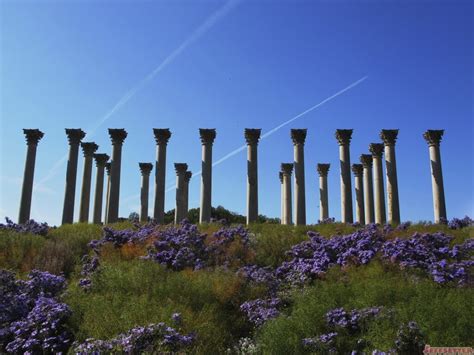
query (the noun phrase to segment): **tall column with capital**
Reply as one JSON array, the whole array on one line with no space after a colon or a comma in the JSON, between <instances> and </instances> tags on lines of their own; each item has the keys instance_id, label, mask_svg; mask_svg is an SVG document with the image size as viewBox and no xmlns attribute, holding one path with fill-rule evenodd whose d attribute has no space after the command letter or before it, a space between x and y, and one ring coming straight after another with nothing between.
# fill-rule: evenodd
<instances>
[{"instance_id":1,"label":"tall column with capital","mask_svg":"<svg viewBox=\"0 0 474 355\"><path fill-rule=\"evenodd\" d=\"M374 193L375 209L375 223L380 224L385 224L386 220L386 215L384 193L383 176L382 161L382 157L384 149L384 145L380 143L371 143L369 146L369 150L372 154L373 162Z\"/></svg>"},{"instance_id":2,"label":"tall column with capital","mask_svg":"<svg viewBox=\"0 0 474 355\"><path fill-rule=\"evenodd\" d=\"M30 219L30 215L32 195L34 175L35 164L37 147L38 143L45 134L38 129L22 129L26 137L27 145L27 151L24 174L22 189L18 222L20 224L24 224Z\"/></svg>"},{"instance_id":3,"label":"tall column with capital","mask_svg":"<svg viewBox=\"0 0 474 355\"><path fill-rule=\"evenodd\" d=\"M103 189L104 183L104 169L109 158L109 155L105 154L94 154L94 158L96 163L97 171L96 177L95 194L94 202L93 219L93 224L101 224L102 214Z\"/></svg>"},{"instance_id":4,"label":"tall column with capital","mask_svg":"<svg viewBox=\"0 0 474 355\"><path fill-rule=\"evenodd\" d=\"M328 183L327 179L328 173L330 166L330 164L321 164L321 163L317 165L317 170L319 174L319 181L320 203L320 218L319 216L320 221L324 221L324 220L329 218L328 199Z\"/></svg>"},{"instance_id":5,"label":"tall column with capital","mask_svg":"<svg viewBox=\"0 0 474 355\"><path fill-rule=\"evenodd\" d=\"M360 224L364 224L365 220L364 201L364 197L363 174L364 169L362 164L352 164L352 170L354 174L355 180L356 204L356 221Z\"/></svg>"},{"instance_id":6,"label":"tall column with capital","mask_svg":"<svg viewBox=\"0 0 474 355\"><path fill-rule=\"evenodd\" d=\"M431 168L434 214L434 218L435 224L447 219L444 189L441 160L440 151L440 143L444 133L444 130L427 130L423 135L429 146L430 164Z\"/></svg>"},{"instance_id":7,"label":"tall column with capital","mask_svg":"<svg viewBox=\"0 0 474 355\"><path fill-rule=\"evenodd\" d=\"M141 190L140 197L141 203L140 218L140 222L148 222L148 211L149 189L149 177L154 164L150 163L145 163L141 162L143 163L139 163L139 168L141 172Z\"/></svg>"},{"instance_id":8,"label":"tall column with capital","mask_svg":"<svg viewBox=\"0 0 474 355\"><path fill-rule=\"evenodd\" d=\"M212 186L212 146L216 136L216 129L200 129L200 136L202 144L202 166L201 185L201 189L200 212L199 223L209 222L211 217L211 208L212 200L211 196Z\"/></svg>"},{"instance_id":9,"label":"tall column with capital","mask_svg":"<svg viewBox=\"0 0 474 355\"><path fill-rule=\"evenodd\" d=\"M98 150L98 145L93 142L85 142L81 144L84 156L84 165L81 195L79 222L84 223L88 223L90 200L91 180L93 155Z\"/></svg>"},{"instance_id":10,"label":"tall column with capital","mask_svg":"<svg viewBox=\"0 0 474 355\"><path fill-rule=\"evenodd\" d=\"M65 129L69 144L69 152L66 175L65 194L63 207L62 224L73 224L76 183L78 159L79 145L86 134L85 132L80 129Z\"/></svg>"},{"instance_id":11,"label":"tall column with capital","mask_svg":"<svg viewBox=\"0 0 474 355\"><path fill-rule=\"evenodd\" d=\"M261 129L245 129L245 137L247 144L247 224L256 222L258 217L258 163L257 150L259 139L260 139Z\"/></svg>"},{"instance_id":12,"label":"tall column with capital","mask_svg":"<svg viewBox=\"0 0 474 355\"><path fill-rule=\"evenodd\" d=\"M350 143L353 130L351 129L337 129L335 135L339 145L340 166L341 172L341 221L344 223L353 223L352 193L350 155Z\"/></svg>"},{"instance_id":13,"label":"tall column with capital","mask_svg":"<svg viewBox=\"0 0 474 355\"><path fill-rule=\"evenodd\" d=\"M120 186L121 164L122 146L124 141L127 136L127 132L123 129L109 129L109 134L112 142L113 148L111 164L110 191L108 213L107 219L107 223L114 223L118 221L119 213L119 202Z\"/></svg>"},{"instance_id":14,"label":"tall column with capital","mask_svg":"<svg viewBox=\"0 0 474 355\"><path fill-rule=\"evenodd\" d=\"M162 224L164 222L165 206L165 188L166 166L166 156L167 146L171 133L169 129L160 129L154 128L153 130L157 147L156 148L155 177L155 189L154 212L154 220L158 223Z\"/></svg>"},{"instance_id":15,"label":"tall column with capital","mask_svg":"<svg viewBox=\"0 0 474 355\"><path fill-rule=\"evenodd\" d=\"M368 154L363 154L359 157L363 167L363 177L364 199L365 224L375 223L374 206L373 187L372 168L373 160L372 155Z\"/></svg>"},{"instance_id":16,"label":"tall column with capital","mask_svg":"<svg viewBox=\"0 0 474 355\"><path fill-rule=\"evenodd\" d=\"M283 177L284 192L283 197L283 217L282 224L289 225L293 224L292 217L292 208L291 177L293 169L293 164L289 163L281 163L281 170Z\"/></svg>"},{"instance_id":17,"label":"tall column with capital","mask_svg":"<svg viewBox=\"0 0 474 355\"><path fill-rule=\"evenodd\" d=\"M284 200L285 186L283 182L283 172L281 171L279 172L279 176L281 187L281 214L280 223L283 224L284 216Z\"/></svg>"},{"instance_id":18,"label":"tall column with capital","mask_svg":"<svg viewBox=\"0 0 474 355\"><path fill-rule=\"evenodd\" d=\"M184 204L184 213L186 219L188 215L189 205L189 184L192 177L192 172L187 170L184 176L184 184L185 182L184 191L184 198L183 196Z\"/></svg>"},{"instance_id":19,"label":"tall column with capital","mask_svg":"<svg viewBox=\"0 0 474 355\"><path fill-rule=\"evenodd\" d=\"M176 225L182 221L182 220L186 218L186 214L184 210L185 208L185 204L184 200L185 196L185 177L188 165L184 163L176 163L174 164L177 176L176 185L177 186L176 191L176 198L175 217L174 221Z\"/></svg>"},{"instance_id":20,"label":"tall column with capital","mask_svg":"<svg viewBox=\"0 0 474 355\"><path fill-rule=\"evenodd\" d=\"M106 192L105 207L104 219L104 223L107 223L107 218L109 209L110 193L110 180L111 168L111 164L112 163L108 162L105 164L105 168L107 176Z\"/></svg>"},{"instance_id":21,"label":"tall column with capital","mask_svg":"<svg viewBox=\"0 0 474 355\"><path fill-rule=\"evenodd\" d=\"M307 129L291 129L291 136L294 147L294 164L295 176L294 180L295 198L295 225L306 225L306 214L305 191L305 180L304 157L304 146L307 133Z\"/></svg>"},{"instance_id":22,"label":"tall column with capital","mask_svg":"<svg viewBox=\"0 0 474 355\"><path fill-rule=\"evenodd\" d=\"M389 130L383 129L380 134L380 138L383 140L384 144L385 155L386 171L387 191L388 223L400 224L400 218L399 199L398 192L397 171L396 166L395 145L398 133L398 129Z\"/></svg>"}]
</instances>

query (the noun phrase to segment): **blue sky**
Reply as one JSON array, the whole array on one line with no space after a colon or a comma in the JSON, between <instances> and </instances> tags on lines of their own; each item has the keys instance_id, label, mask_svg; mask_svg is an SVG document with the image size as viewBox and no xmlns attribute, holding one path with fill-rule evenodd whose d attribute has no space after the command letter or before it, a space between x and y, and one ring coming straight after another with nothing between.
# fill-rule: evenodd
<instances>
[{"instance_id":1,"label":"blue sky","mask_svg":"<svg viewBox=\"0 0 474 355\"><path fill-rule=\"evenodd\" d=\"M473 128L473 2L465 1L267 1L244 0L230 3L222 1L4 1L0 2L1 61L0 214L17 220L26 148L22 128L38 128L46 133L38 148L31 218L57 225L61 219L66 169L63 159L68 149L64 128L81 128L89 134L84 141L96 141L100 152L111 154L111 145L106 128L124 128L129 132L123 148L120 216L139 210L140 173L137 162L155 162L155 149L152 128L170 128L173 133L168 146L167 187L175 183L174 162L186 162L194 173L200 170L201 153L198 128L217 128L213 160L218 159L244 144L243 128L262 128L263 134L365 76L366 80L274 133L259 144L259 212L271 216L280 215L280 183L278 177L280 163L294 160L289 128L308 128L308 134L305 148L307 221L314 224L319 217L317 162L331 163L329 178L329 214L340 220L340 197L338 147L334 134L335 128L354 128L350 161L358 163L359 154L368 152L368 143L378 142L381 128L400 128L396 149L401 216L402 220L433 220L433 210L428 147L421 134L427 129L446 129L441 149L448 217L474 215ZM242 151L213 169L213 204L245 214L246 184L246 155ZM190 185L190 208L199 206L200 178L193 178ZM83 164L82 153L79 160L75 215L77 219ZM175 195L173 190L166 194L166 210L174 207ZM133 95L116 107L128 92ZM148 76L161 65L161 69L152 77ZM150 205L154 195L152 183Z\"/></svg>"}]
</instances>

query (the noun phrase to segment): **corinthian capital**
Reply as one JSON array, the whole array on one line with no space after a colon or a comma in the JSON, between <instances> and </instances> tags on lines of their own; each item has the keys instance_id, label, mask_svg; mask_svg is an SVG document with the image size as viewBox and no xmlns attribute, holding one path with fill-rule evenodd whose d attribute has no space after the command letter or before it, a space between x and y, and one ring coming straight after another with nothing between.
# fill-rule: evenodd
<instances>
[{"instance_id":1,"label":"corinthian capital","mask_svg":"<svg viewBox=\"0 0 474 355\"><path fill-rule=\"evenodd\" d=\"M320 176L323 177L328 175L329 167L330 169L330 164L326 164L321 163L317 164L317 170Z\"/></svg>"},{"instance_id":2,"label":"corinthian capital","mask_svg":"<svg viewBox=\"0 0 474 355\"><path fill-rule=\"evenodd\" d=\"M307 133L307 129L291 129L291 138L293 142L294 145L301 144L305 144L305 141Z\"/></svg>"},{"instance_id":3,"label":"corinthian capital","mask_svg":"<svg viewBox=\"0 0 474 355\"><path fill-rule=\"evenodd\" d=\"M169 129L162 129L154 128L153 131L155 138L156 144L161 145L167 145L168 142L170 137L171 137L171 133Z\"/></svg>"},{"instance_id":4,"label":"corinthian capital","mask_svg":"<svg viewBox=\"0 0 474 355\"><path fill-rule=\"evenodd\" d=\"M85 136L87 134L81 129L70 129L66 128L65 130L70 145L78 145Z\"/></svg>"},{"instance_id":5,"label":"corinthian capital","mask_svg":"<svg viewBox=\"0 0 474 355\"><path fill-rule=\"evenodd\" d=\"M283 174L284 175L289 175L291 176L293 169L293 163L282 163L281 166L281 171Z\"/></svg>"},{"instance_id":6,"label":"corinthian capital","mask_svg":"<svg viewBox=\"0 0 474 355\"><path fill-rule=\"evenodd\" d=\"M384 150L384 144L380 143L371 143L369 146L369 150L372 154L373 157L377 157L381 158L383 154Z\"/></svg>"},{"instance_id":7,"label":"corinthian capital","mask_svg":"<svg viewBox=\"0 0 474 355\"><path fill-rule=\"evenodd\" d=\"M153 164L151 163L146 163L142 162L138 164L142 175L149 175L153 167Z\"/></svg>"},{"instance_id":8,"label":"corinthian capital","mask_svg":"<svg viewBox=\"0 0 474 355\"><path fill-rule=\"evenodd\" d=\"M99 167L105 167L107 162L109 159L109 155L105 154L94 154L93 156L96 162L96 166Z\"/></svg>"},{"instance_id":9,"label":"corinthian capital","mask_svg":"<svg viewBox=\"0 0 474 355\"><path fill-rule=\"evenodd\" d=\"M380 133L380 137L383 141L385 145L395 145L399 130L397 129L382 129Z\"/></svg>"},{"instance_id":10,"label":"corinthian capital","mask_svg":"<svg viewBox=\"0 0 474 355\"><path fill-rule=\"evenodd\" d=\"M353 130L354 129L337 129L335 133L335 136L338 141L339 145L349 145L351 141Z\"/></svg>"},{"instance_id":11,"label":"corinthian capital","mask_svg":"<svg viewBox=\"0 0 474 355\"><path fill-rule=\"evenodd\" d=\"M96 143L92 142L85 142L81 143L81 149L82 147L84 157L92 157L95 152L97 151L98 147L98 146Z\"/></svg>"},{"instance_id":12,"label":"corinthian capital","mask_svg":"<svg viewBox=\"0 0 474 355\"><path fill-rule=\"evenodd\" d=\"M439 146L440 143L442 139L443 133L444 135L444 130L427 130L423 135L424 138L427 142L429 146Z\"/></svg>"},{"instance_id":13,"label":"corinthian capital","mask_svg":"<svg viewBox=\"0 0 474 355\"><path fill-rule=\"evenodd\" d=\"M185 174L184 179L186 183L188 183L192 177L192 172L190 171L186 171Z\"/></svg>"},{"instance_id":14,"label":"corinthian capital","mask_svg":"<svg viewBox=\"0 0 474 355\"><path fill-rule=\"evenodd\" d=\"M216 136L216 130L214 129L199 129L200 137L202 144L207 145L207 144L211 144L212 145Z\"/></svg>"},{"instance_id":15,"label":"corinthian capital","mask_svg":"<svg viewBox=\"0 0 474 355\"><path fill-rule=\"evenodd\" d=\"M37 145L38 143L44 135L45 134L38 129L23 129L27 143L27 145Z\"/></svg>"},{"instance_id":16,"label":"corinthian capital","mask_svg":"<svg viewBox=\"0 0 474 355\"><path fill-rule=\"evenodd\" d=\"M175 163L174 166L175 166L175 170L177 174L177 175L181 175L186 173L188 166L186 163Z\"/></svg>"},{"instance_id":17,"label":"corinthian capital","mask_svg":"<svg viewBox=\"0 0 474 355\"><path fill-rule=\"evenodd\" d=\"M360 157L360 161L362 164L364 168L371 168L373 164L373 159L372 155L368 154L361 154Z\"/></svg>"},{"instance_id":18,"label":"corinthian capital","mask_svg":"<svg viewBox=\"0 0 474 355\"><path fill-rule=\"evenodd\" d=\"M244 134L245 134L245 138L248 145L254 145L258 144L260 138L261 130L262 129L252 129L246 128Z\"/></svg>"},{"instance_id":19,"label":"corinthian capital","mask_svg":"<svg viewBox=\"0 0 474 355\"><path fill-rule=\"evenodd\" d=\"M363 165L361 164L352 164L352 170L355 176L358 177L362 176L363 172Z\"/></svg>"},{"instance_id":20,"label":"corinthian capital","mask_svg":"<svg viewBox=\"0 0 474 355\"><path fill-rule=\"evenodd\" d=\"M110 129L109 127L108 131L113 145L122 145L124 141L127 136L127 131L126 133L125 129Z\"/></svg>"}]
</instances>

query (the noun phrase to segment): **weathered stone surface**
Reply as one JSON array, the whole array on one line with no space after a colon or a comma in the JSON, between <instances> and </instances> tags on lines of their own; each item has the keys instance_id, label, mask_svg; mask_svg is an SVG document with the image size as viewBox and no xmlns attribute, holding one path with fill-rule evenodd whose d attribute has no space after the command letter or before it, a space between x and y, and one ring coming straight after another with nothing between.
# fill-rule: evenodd
<instances>
[{"instance_id":1,"label":"weathered stone surface","mask_svg":"<svg viewBox=\"0 0 474 355\"><path fill-rule=\"evenodd\" d=\"M199 222L204 223L209 222L211 217L212 193L212 145L216 136L216 129L199 129L202 146L202 163L201 186L200 215Z\"/></svg>"},{"instance_id":2,"label":"weathered stone surface","mask_svg":"<svg viewBox=\"0 0 474 355\"><path fill-rule=\"evenodd\" d=\"M350 171L351 167L350 162L350 143L353 130L351 129L336 129L335 136L339 145L340 167L341 174L340 178L341 184L341 221L344 223L353 223L352 193L351 173Z\"/></svg>"},{"instance_id":3,"label":"weathered stone surface","mask_svg":"<svg viewBox=\"0 0 474 355\"><path fill-rule=\"evenodd\" d=\"M140 218L140 222L145 223L148 221L148 211L149 189L149 177L153 167L153 163L144 163L139 163L139 168L142 176L141 183L141 188L140 197L141 203Z\"/></svg>"},{"instance_id":4,"label":"weathered stone surface","mask_svg":"<svg viewBox=\"0 0 474 355\"><path fill-rule=\"evenodd\" d=\"M247 144L247 224L256 222L258 217L258 153L257 149L261 131L261 129L250 129L246 128L244 133Z\"/></svg>"},{"instance_id":5,"label":"weathered stone surface","mask_svg":"<svg viewBox=\"0 0 474 355\"><path fill-rule=\"evenodd\" d=\"M88 222L90 202L91 180L93 155L98 150L98 145L93 142L84 142L80 144L83 151L84 159L84 167L82 183L79 216L79 222L84 223Z\"/></svg>"},{"instance_id":6,"label":"weathered stone surface","mask_svg":"<svg viewBox=\"0 0 474 355\"><path fill-rule=\"evenodd\" d=\"M95 194L94 200L93 221L94 224L101 224L102 214L103 189L104 187L104 170L108 160L109 160L109 155L105 154L94 154L94 158L96 163L97 171L96 177Z\"/></svg>"},{"instance_id":7,"label":"weathered stone surface","mask_svg":"<svg viewBox=\"0 0 474 355\"><path fill-rule=\"evenodd\" d=\"M368 154L362 154L360 157L360 161L363 166L363 177L364 197L365 224L375 223L374 203L373 190L373 178L372 174L373 159L372 155Z\"/></svg>"},{"instance_id":8,"label":"weathered stone surface","mask_svg":"<svg viewBox=\"0 0 474 355\"><path fill-rule=\"evenodd\" d=\"M317 165L317 169L319 176L320 212L319 220L322 221L329 218L328 194L328 178L327 180L330 164L324 163L320 163Z\"/></svg>"},{"instance_id":9,"label":"weathered stone surface","mask_svg":"<svg viewBox=\"0 0 474 355\"><path fill-rule=\"evenodd\" d=\"M352 164L352 170L354 174L355 178L356 205L356 222L363 224L365 223L364 194L363 177L363 169L364 169L362 164Z\"/></svg>"},{"instance_id":10,"label":"weathered stone surface","mask_svg":"<svg viewBox=\"0 0 474 355\"><path fill-rule=\"evenodd\" d=\"M373 162L373 177L374 181L375 219L375 223L381 224L385 224L386 220L385 203L383 181L382 157L384 149L384 145L379 143L371 143L369 146L369 150L372 154Z\"/></svg>"},{"instance_id":11,"label":"weathered stone surface","mask_svg":"<svg viewBox=\"0 0 474 355\"><path fill-rule=\"evenodd\" d=\"M185 177L188 167L187 163L175 163L174 165L177 176L176 185L177 185L176 194L175 220L175 224L179 223L186 218L185 207Z\"/></svg>"},{"instance_id":12,"label":"weathered stone surface","mask_svg":"<svg viewBox=\"0 0 474 355\"><path fill-rule=\"evenodd\" d=\"M154 211L154 218L156 222L161 224L164 222L165 206L165 191L166 169L166 159L167 145L171 135L171 131L166 128L154 128L153 131L155 139L157 145L156 149L155 174L155 188Z\"/></svg>"},{"instance_id":13,"label":"weathered stone surface","mask_svg":"<svg viewBox=\"0 0 474 355\"><path fill-rule=\"evenodd\" d=\"M289 225L293 224L292 217L292 207L291 184L291 177L293 169L293 164L289 163L281 163L281 171L283 178L283 186L284 184L283 193L283 213L282 224Z\"/></svg>"},{"instance_id":14,"label":"weathered stone surface","mask_svg":"<svg viewBox=\"0 0 474 355\"><path fill-rule=\"evenodd\" d=\"M109 129L109 134L112 142L113 148L111 163L110 188L109 202L107 219L107 223L114 223L118 221L119 213L120 184L121 170L121 166L122 146L124 141L127 136L127 132L123 129Z\"/></svg>"},{"instance_id":15,"label":"weathered stone surface","mask_svg":"<svg viewBox=\"0 0 474 355\"><path fill-rule=\"evenodd\" d=\"M294 179L295 201L295 225L306 225L306 211L305 188L305 178L304 155L304 145L307 133L307 129L291 129L291 136L294 146L294 165L295 175Z\"/></svg>"},{"instance_id":16,"label":"weathered stone surface","mask_svg":"<svg viewBox=\"0 0 474 355\"><path fill-rule=\"evenodd\" d=\"M398 224L400 223L400 212L399 203L398 186L396 162L395 145L399 129L386 130L388 129L383 129L380 133L381 138L384 142L384 148L386 168L387 194L388 220L389 223Z\"/></svg>"}]
</instances>

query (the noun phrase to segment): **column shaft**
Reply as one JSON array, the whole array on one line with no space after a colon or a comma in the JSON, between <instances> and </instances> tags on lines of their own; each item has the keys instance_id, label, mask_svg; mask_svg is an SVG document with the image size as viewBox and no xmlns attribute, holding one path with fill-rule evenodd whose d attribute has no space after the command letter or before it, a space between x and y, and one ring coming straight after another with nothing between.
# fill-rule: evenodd
<instances>
[{"instance_id":1,"label":"column shaft","mask_svg":"<svg viewBox=\"0 0 474 355\"><path fill-rule=\"evenodd\" d=\"M114 223L118 221L119 215L119 203L121 170L122 145L127 135L126 131L123 129L109 129L109 133L111 137L112 141L113 149L111 165L110 187L110 191L107 223Z\"/></svg>"},{"instance_id":2,"label":"column shaft","mask_svg":"<svg viewBox=\"0 0 474 355\"><path fill-rule=\"evenodd\" d=\"M148 220L148 208L149 186L149 175L145 174L143 174L141 180L141 205L140 222L147 222Z\"/></svg>"},{"instance_id":3,"label":"column shaft","mask_svg":"<svg viewBox=\"0 0 474 355\"><path fill-rule=\"evenodd\" d=\"M356 222L362 224L366 223L365 222L364 197L363 174L363 168L362 164L352 164L352 168L354 175L355 181L356 203Z\"/></svg>"},{"instance_id":4,"label":"column shaft","mask_svg":"<svg viewBox=\"0 0 474 355\"><path fill-rule=\"evenodd\" d=\"M329 218L328 201L328 187L327 176L320 176L319 179L320 201L320 221L322 221Z\"/></svg>"},{"instance_id":5,"label":"column shaft","mask_svg":"<svg viewBox=\"0 0 474 355\"><path fill-rule=\"evenodd\" d=\"M283 224L288 225L289 225L293 224L292 217L292 204L291 179L291 175L284 174L283 178L284 182L284 219Z\"/></svg>"},{"instance_id":6,"label":"column shaft","mask_svg":"<svg viewBox=\"0 0 474 355\"><path fill-rule=\"evenodd\" d=\"M341 176L341 219L343 223L353 223L352 195L351 177L350 166L350 156L349 145L345 144L339 146Z\"/></svg>"},{"instance_id":7,"label":"column shaft","mask_svg":"<svg viewBox=\"0 0 474 355\"><path fill-rule=\"evenodd\" d=\"M177 174L176 181L176 187L177 185L176 194L175 220L174 221L176 225L186 218L185 207L185 186L186 184L185 179L185 175L187 167L187 164L179 163L175 163L175 169Z\"/></svg>"},{"instance_id":8,"label":"column shaft","mask_svg":"<svg viewBox=\"0 0 474 355\"><path fill-rule=\"evenodd\" d=\"M165 190L166 168L166 161L167 147L168 141L171 136L171 133L169 129L154 129L154 133L157 146L156 150L155 175L155 189L154 212L154 218L156 222L161 224L164 222L165 208Z\"/></svg>"},{"instance_id":9,"label":"column shaft","mask_svg":"<svg viewBox=\"0 0 474 355\"><path fill-rule=\"evenodd\" d=\"M388 222L391 223L400 224L400 218L399 201L398 192L397 173L396 166L395 147L391 145L385 145L385 156L386 170L387 192L388 219Z\"/></svg>"},{"instance_id":10,"label":"column shaft","mask_svg":"<svg viewBox=\"0 0 474 355\"><path fill-rule=\"evenodd\" d=\"M373 190L372 168L368 166L364 166L363 176L364 182L364 200L365 220L365 224L375 223L374 209Z\"/></svg>"},{"instance_id":11,"label":"column shaft","mask_svg":"<svg viewBox=\"0 0 474 355\"><path fill-rule=\"evenodd\" d=\"M443 220L447 219L445 200L444 187L442 171L440 152L439 146L432 145L429 147L432 182L433 202L434 210L434 217L435 223L439 223Z\"/></svg>"},{"instance_id":12,"label":"column shaft","mask_svg":"<svg viewBox=\"0 0 474 355\"><path fill-rule=\"evenodd\" d=\"M102 211L103 192L104 180L104 166L97 166L97 170L95 190L94 206L93 217L93 223L96 224L100 224L102 216L101 217Z\"/></svg>"},{"instance_id":13,"label":"column shaft","mask_svg":"<svg viewBox=\"0 0 474 355\"><path fill-rule=\"evenodd\" d=\"M37 144L28 144L27 151L22 189L20 204L20 208L18 221L19 224L23 224L27 222L30 218L31 205L33 185L35 164L36 156Z\"/></svg>"},{"instance_id":14,"label":"column shaft","mask_svg":"<svg viewBox=\"0 0 474 355\"><path fill-rule=\"evenodd\" d=\"M379 224L385 224L386 222L385 204L384 193L383 179L382 158L377 156L373 156L373 167L374 187L375 209L375 222Z\"/></svg>"},{"instance_id":15,"label":"column shaft","mask_svg":"<svg viewBox=\"0 0 474 355\"><path fill-rule=\"evenodd\" d=\"M92 167L93 153L97 150L98 146L94 143L82 143L84 154L84 167L82 184L81 195L80 211L79 218L79 222L83 223L87 223L89 216L90 199L91 183Z\"/></svg>"},{"instance_id":16,"label":"column shaft","mask_svg":"<svg viewBox=\"0 0 474 355\"><path fill-rule=\"evenodd\" d=\"M111 168L111 164L110 162L105 164L107 177L106 194L105 205L104 222L107 223L108 223L108 213L109 209L110 193L110 176Z\"/></svg>"},{"instance_id":17,"label":"column shaft","mask_svg":"<svg viewBox=\"0 0 474 355\"><path fill-rule=\"evenodd\" d=\"M258 217L258 186L257 157L257 145L248 145L247 156L247 224L256 222Z\"/></svg>"},{"instance_id":18,"label":"column shaft","mask_svg":"<svg viewBox=\"0 0 474 355\"><path fill-rule=\"evenodd\" d=\"M211 217L212 201L211 195L212 187L212 145L214 141L216 133L215 129L200 129L200 134L202 145L202 164L201 187L200 212L199 223L206 223L210 222Z\"/></svg>"}]
</instances>

